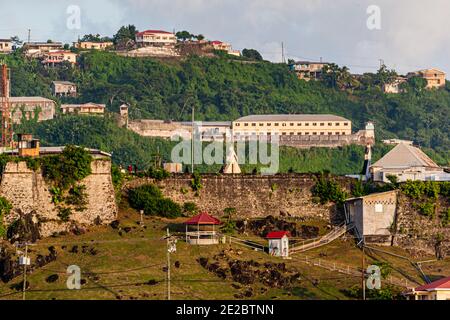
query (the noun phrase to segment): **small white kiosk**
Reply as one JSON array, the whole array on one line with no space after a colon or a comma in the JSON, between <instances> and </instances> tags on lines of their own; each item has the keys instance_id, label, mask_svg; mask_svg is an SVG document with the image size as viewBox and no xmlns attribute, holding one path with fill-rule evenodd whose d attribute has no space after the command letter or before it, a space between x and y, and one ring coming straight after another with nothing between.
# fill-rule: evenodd
<instances>
[{"instance_id":1,"label":"small white kiosk","mask_svg":"<svg viewBox=\"0 0 450 320\"><path fill-rule=\"evenodd\" d=\"M289 255L289 241L288 236L289 238L290 234L288 231L272 231L274 232L269 232L266 237L267 240L268 238L269 244L269 254L273 256L288 257Z\"/></svg>"}]
</instances>

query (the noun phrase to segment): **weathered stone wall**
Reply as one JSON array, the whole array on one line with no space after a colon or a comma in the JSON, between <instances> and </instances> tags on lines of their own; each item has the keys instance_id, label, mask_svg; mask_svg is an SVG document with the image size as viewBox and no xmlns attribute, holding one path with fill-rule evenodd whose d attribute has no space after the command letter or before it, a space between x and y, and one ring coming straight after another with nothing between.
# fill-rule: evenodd
<instances>
[{"instance_id":1,"label":"weathered stone wall","mask_svg":"<svg viewBox=\"0 0 450 320\"><path fill-rule=\"evenodd\" d=\"M187 174L173 175L173 176L160 182L156 182L160 187L164 195L181 204L188 202L195 202L200 209L219 216L223 214L223 210L228 207L233 207L237 209L238 217L264 217L268 215L287 215L312 218L329 219L335 217L335 210L333 205L322 205L313 203L312 199L311 190L315 183L313 175L303 174L291 174L268 176L244 175L202 175L202 182L203 187L197 196L191 187L191 176ZM142 178L131 181L126 184L126 188L132 188L147 183L153 183L153 179L146 179ZM351 180L346 178L336 178L344 185L349 185Z\"/></svg>"},{"instance_id":2,"label":"weathered stone wall","mask_svg":"<svg viewBox=\"0 0 450 320\"><path fill-rule=\"evenodd\" d=\"M13 209L10 214L5 217L5 224L9 225L18 218L29 213L34 212L38 221L41 223L40 231L42 236L48 236L56 232L67 231L76 226L90 225L99 220L103 223L108 223L116 219L117 213L117 209L111 175L111 161L98 159L91 162L92 173L79 183L86 186L87 200L88 202L85 210L78 212L73 209L69 222L62 222L57 215L58 211L56 207L52 202L52 198L49 190L51 186L45 181L40 171L35 172L27 168L26 162L9 162L6 166L2 178L0 186L0 195L8 199L13 204Z\"/></svg>"},{"instance_id":3,"label":"weathered stone wall","mask_svg":"<svg viewBox=\"0 0 450 320\"><path fill-rule=\"evenodd\" d=\"M436 241L438 237L443 240L441 249L446 255L450 255L450 226L445 227L441 225L439 217L440 212L447 209L449 204L443 199L440 201L434 218L426 217L420 214L414 206L414 201L400 192L398 194L398 204L396 222L396 232L393 243L408 250L413 256L436 255Z\"/></svg>"}]
</instances>

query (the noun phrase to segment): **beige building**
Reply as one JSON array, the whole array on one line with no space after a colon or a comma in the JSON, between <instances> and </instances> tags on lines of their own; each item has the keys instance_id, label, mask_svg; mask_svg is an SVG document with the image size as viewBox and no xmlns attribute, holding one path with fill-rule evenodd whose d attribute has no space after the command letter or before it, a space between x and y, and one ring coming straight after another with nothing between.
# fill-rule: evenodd
<instances>
[{"instance_id":1,"label":"beige building","mask_svg":"<svg viewBox=\"0 0 450 320\"><path fill-rule=\"evenodd\" d=\"M53 81L51 86L52 90L52 94L55 96L62 97L76 97L77 95L77 88L76 84L73 83L68 81Z\"/></svg>"},{"instance_id":2,"label":"beige building","mask_svg":"<svg viewBox=\"0 0 450 320\"><path fill-rule=\"evenodd\" d=\"M56 104L53 100L41 97L10 97L9 100L11 108L11 114L13 123L21 123L22 119L30 120L33 119L37 119L37 121L43 121L53 119L55 114Z\"/></svg>"},{"instance_id":3,"label":"beige building","mask_svg":"<svg viewBox=\"0 0 450 320\"><path fill-rule=\"evenodd\" d=\"M63 114L70 114L91 115L103 115L105 112L106 106L105 104L87 103L85 104L63 104L61 105L61 109Z\"/></svg>"},{"instance_id":4,"label":"beige building","mask_svg":"<svg viewBox=\"0 0 450 320\"><path fill-rule=\"evenodd\" d=\"M378 193L346 200L344 208L345 209L346 223L354 226L355 233L359 240L364 240L366 242L373 242L390 244L392 239L391 228L396 216L397 198L396 191L390 191L386 192Z\"/></svg>"},{"instance_id":5,"label":"beige building","mask_svg":"<svg viewBox=\"0 0 450 320\"><path fill-rule=\"evenodd\" d=\"M215 50L219 50L224 51L231 55L240 56L241 56L241 54L239 50L233 50L231 44L225 42L219 41L215 40L217 41L211 41L210 43L213 47Z\"/></svg>"},{"instance_id":6,"label":"beige building","mask_svg":"<svg viewBox=\"0 0 450 320\"><path fill-rule=\"evenodd\" d=\"M409 291L403 294L410 300L450 300L450 277L446 277L436 281L420 286Z\"/></svg>"},{"instance_id":7,"label":"beige building","mask_svg":"<svg viewBox=\"0 0 450 320\"><path fill-rule=\"evenodd\" d=\"M405 143L400 143L369 168L373 181L389 182L388 176L396 176L399 182L403 182L407 180L415 180L446 181L450 181L450 174L446 172L441 168L422 151L418 148L412 145Z\"/></svg>"},{"instance_id":8,"label":"beige building","mask_svg":"<svg viewBox=\"0 0 450 320\"><path fill-rule=\"evenodd\" d=\"M383 87L383 92L388 93L392 93L396 94L402 92L401 87L400 89L401 84L405 83L407 80L407 78L399 76L390 83L384 84Z\"/></svg>"},{"instance_id":9,"label":"beige building","mask_svg":"<svg viewBox=\"0 0 450 320\"><path fill-rule=\"evenodd\" d=\"M24 51L27 56L39 57L51 51L59 51L63 49L63 44L60 42L49 42L51 43L43 42L28 42L23 45Z\"/></svg>"},{"instance_id":10,"label":"beige building","mask_svg":"<svg viewBox=\"0 0 450 320\"><path fill-rule=\"evenodd\" d=\"M322 62L300 61L299 61L290 65L290 69L296 73L298 78L301 79L308 81L312 79L317 80L315 79L319 79L322 75L322 73L324 66L329 64L330 63Z\"/></svg>"},{"instance_id":11,"label":"beige building","mask_svg":"<svg viewBox=\"0 0 450 320\"><path fill-rule=\"evenodd\" d=\"M308 135L313 136L336 135L350 135L352 132L352 125L351 121L340 116L325 114L293 114L291 115L287 114L285 115L253 115L242 117L232 122L232 132L235 137L248 137L266 135Z\"/></svg>"},{"instance_id":12,"label":"beige building","mask_svg":"<svg viewBox=\"0 0 450 320\"><path fill-rule=\"evenodd\" d=\"M6 54L11 53L13 48L12 47L12 41L9 39L0 39L0 54Z\"/></svg>"},{"instance_id":13,"label":"beige building","mask_svg":"<svg viewBox=\"0 0 450 320\"><path fill-rule=\"evenodd\" d=\"M147 30L145 31L136 33L136 42L139 47L156 46L173 46L177 43L177 39L174 33L169 32L161 30Z\"/></svg>"},{"instance_id":14,"label":"beige building","mask_svg":"<svg viewBox=\"0 0 450 320\"><path fill-rule=\"evenodd\" d=\"M85 50L105 50L113 46L113 42L109 41L101 41L97 42L91 41L81 41L77 42L74 42L74 47L78 49Z\"/></svg>"},{"instance_id":15,"label":"beige building","mask_svg":"<svg viewBox=\"0 0 450 320\"><path fill-rule=\"evenodd\" d=\"M426 88L428 89L445 87L446 81L446 73L440 70L433 68L431 69L426 69L408 73L406 78L409 78L417 76L422 78L426 80L427 82Z\"/></svg>"},{"instance_id":16,"label":"beige building","mask_svg":"<svg viewBox=\"0 0 450 320\"><path fill-rule=\"evenodd\" d=\"M62 63L66 61L70 63L71 65L75 65L76 64L77 54L70 51L62 50L60 51L51 51L44 54L43 58L42 63L48 66L54 66L58 64Z\"/></svg>"}]
</instances>

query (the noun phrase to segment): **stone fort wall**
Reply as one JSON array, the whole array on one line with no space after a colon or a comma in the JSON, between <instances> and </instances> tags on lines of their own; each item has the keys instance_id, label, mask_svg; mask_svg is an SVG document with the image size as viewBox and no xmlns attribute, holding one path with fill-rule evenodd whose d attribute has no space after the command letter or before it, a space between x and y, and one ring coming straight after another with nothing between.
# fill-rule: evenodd
<instances>
[{"instance_id":1,"label":"stone fort wall","mask_svg":"<svg viewBox=\"0 0 450 320\"><path fill-rule=\"evenodd\" d=\"M75 226L80 227L94 224L95 221L103 223L109 223L116 219L118 210L115 199L115 194L111 176L111 164L110 160L96 159L91 162L92 173L79 183L86 186L87 200L88 202L85 210L78 212L73 209L69 222L62 222L58 216L58 211L54 203L52 203L52 197L49 191L51 187L44 179L40 171L34 171L29 169L24 161L16 163L12 162L7 163L1 179L0 188L0 195L9 200L13 206L11 213L5 217L5 224L8 225L20 217L28 214L33 213L35 219L41 223L40 231L42 236L49 236L56 232L68 231Z\"/></svg>"}]
</instances>

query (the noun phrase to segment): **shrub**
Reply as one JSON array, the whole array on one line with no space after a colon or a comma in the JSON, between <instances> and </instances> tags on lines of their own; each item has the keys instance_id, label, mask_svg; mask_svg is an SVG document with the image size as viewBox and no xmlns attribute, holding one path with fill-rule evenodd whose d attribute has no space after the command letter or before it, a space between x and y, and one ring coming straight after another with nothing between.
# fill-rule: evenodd
<instances>
[{"instance_id":1,"label":"shrub","mask_svg":"<svg viewBox=\"0 0 450 320\"><path fill-rule=\"evenodd\" d=\"M374 262L374 265L378 266L380 269L382 279L386 279L391 273L392 271L392 267L389 263L385 262L378 261Z\"/></svg>"},{"instance_id":2,"label":"shrub","mask_svg":"<svg viewBox=\"0 0 450 320\"><path fill-rule=\"evenodd\" d=\"M179 205L170 199L166 198L162 198L157 200L157 209L155 213L157 215L169 218L175 218L181 216L182 211L180 205Z\"/></svg>"},{"instance_id":3,"label":"shrub","mask_svg":"<svg viewBox=\"0 0 450 320\"><path fill-rule=\"evenodd\" d=\"M136 188L129 191L128 200L132 208L139 210L143 210L145 215L155 215L172 218L176 217L181 216L182 212L182 208L178 204L167 198L164 198L160 190L157 186L152 184L148 184Z\"/></svg>"},{"instance_id":4,"label":"shrub","mask_svg":"<svg viewBox=\"0 0 450 320\"><path fill-rule=\"evenodd\" d=\"M163 180L169 177L170 175L170 173L162 168L160 168L150 167L147 172L147 176L156 180L159 181Z\"/></svg>"},{"instance_id":5,"label":"shrub","mask_svg":"<svg viewBox=\"0 0 450 320\"><path fill-rule=\"evenodd\" d=\"M322 174L316 181L316 183L312 190L312 195L319 198L321 204L325 204L329 202L334 202L338 204L342 204L348 196L347 192L341 188L339 184L335 181L330 178L324 177L326 176Z\"/></svg>"},{"instance_id":6,"label":"shrub","mask_svg":"<svg viewBox=\"0 0 450 320\"><path fill-rule=\"evenodd\" d=\"M61 188L54 186L52 187L51 187L49 191L52 196L52 203L57 204L58 204L63 201L63 193L61 189Z\"/></svg>"},{"instance_id":7,"label":"shrub","mask_svg":"<svg viewBox=\"0 0 450 320\"><path fill-rule=\"evenodd\" d=\"M230 220L224 223L220 229L223 233L228 234L233 234L236 229L236 223L237 222Z\"/></svg>"},{"instance_id":8,"label":"shrub","mask_svg":"<svg viewBox=\"0 0 450 320\"><path fill-rule=\"evenodd\" d=\"M435 203L431 201L424 201L426 202L416 203L415 202L415 207L418 209L421 214L430 218L432 218L434 217L435 209Z\"/></svg>"},{"instance_id":9,"label":"shrub","mask_svg":"<svg viewBox=\"0 0 450 320\"><path fill-rule=\"evenodd\" d=\"M59 207L58 210L59 211L57 215L62 221L67 222L68 222L72 213L70 208L66 207Z\"/></svg>"},{"instance_id":10,"label":"shrub","mask_svg":"<svg viewBox=\"0 0 450 320\"><path fill-rule=\"evenodd\" d=\"M84 148L68 145L64 149L60 155L53 156L49 156L41 158L41 166L43 170L43 174L45 178L53 182L54 185L64 190L68 188L89 175L91 172L91 165L92 157Z\"/></svg>"},{"instance_id":11,"label":"shrub","mask_svg":"<svg viewBox=\"0 0 450 320\"><path fill-rule=\"evenodd\" d=\"M193 202L185 202L183 206L183 211L184 213L192 215L197 213L199 209L198 209L197 205Z\"/></svg>"},{"instance_id":12,"label":"shrub","mask_svg":"<svg viewBox=\"0 0 450 320\"><path fill-rule=\"evenodd\" d=\"M68 194L65 198L65 203L76 206L79 211L81 211L87 203L87 199L86 186L84 185L77 185L68 190Z\"/></svg>"},{"instance_id":13,"label":"shrub","mask_svg":"<svg viewBox=\"0 0 450 320\"><path fill-rule=\"evenodd\" d=\"M117 191L121 189L124 179L124 174L123 174L118 166L114 164L112 164L111 168L111 172L112 182L115 189Z\"/></svg>"},{"instance_id":14,"label":"shrub","mask_svg":"<svg viewBox=\"0 0 450 320\"><path fill-rule=\"evenodd\" d=\"M367 184L365 184L360 180L359 180L352 184L351 192L353 197L360 197L369 194L369 188Z\"/></svg>"},{"instance_id":15,"label":"shrub","mask_svg":"<svg viewBox=\"0 0 450 320\"><path fill-rule=\"evenodd\" d=\"M447 210L442 212L440 216L441 220L441 222L442 226L447 227L449 225L450 221L450 208L447 208Z\"/></svg>"},{"instance_id":16,"label":"shrub","mask_svg":"<svg viewBox=\"0 0 450 320\"><path fill-rule=\"evenodd\" d=\"M192 174L191 187L193 191L198 192L203 188L201 181L201 175L197 172L195 172Z\"/></svg>"},{"instance_id":17,"label":"shrub","mask_svg":"<svg viewBox=\"0 0 450 320\"><path fill-rule=\"evenodd\" d=\"M5 198L4 197L0 197L0 238L3 238L6 234L6 229L3 224L3 222L4 216L9 214L12 208L12 206L10 202Z\"/></svg>"}]
</instances>

